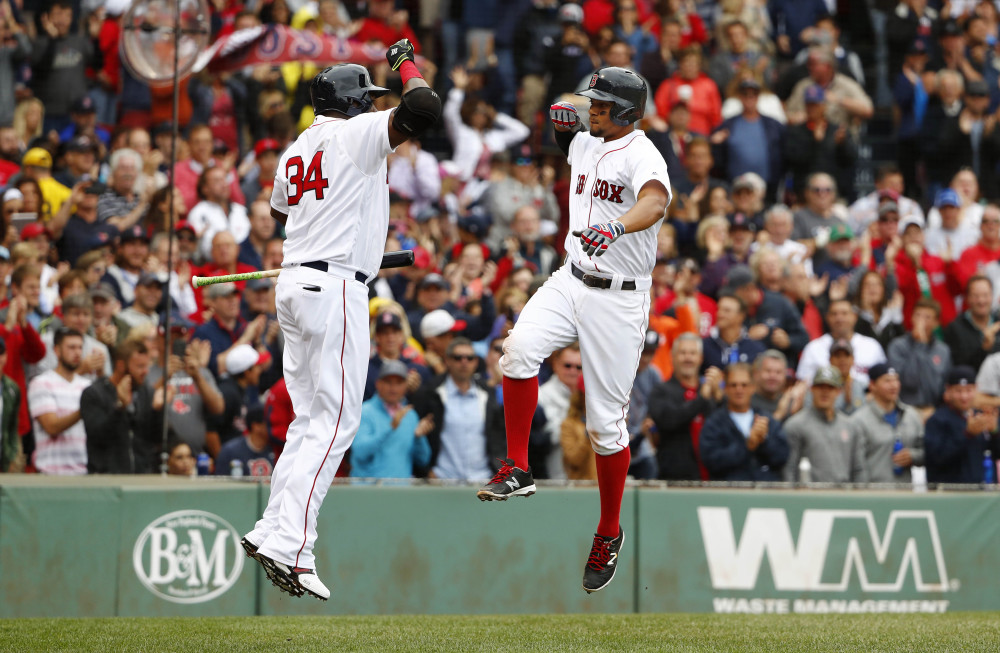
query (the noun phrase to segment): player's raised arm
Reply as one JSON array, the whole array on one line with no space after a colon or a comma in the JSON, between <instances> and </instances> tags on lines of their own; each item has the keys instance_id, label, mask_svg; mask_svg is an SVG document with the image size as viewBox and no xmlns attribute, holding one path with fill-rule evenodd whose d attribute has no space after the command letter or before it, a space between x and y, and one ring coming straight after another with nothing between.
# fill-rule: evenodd
<instances>
[{"instance_id":1,"label":"player's raised arm","mask_svg":"<svg viewBox=\"0 0 1000 653\"><path fill-rule=\"evenodd\" d=\"M569 102L558 102L550 106L550 117L555 131L554 135L556 143L564 153L568 155L571 142L577 133L583 130L582 123L575 106Z\"/></svg>"},{"instance_id":2,"label":"player's raised arm","mask_svg":"<svg viewBox=\"0 0 1000 653\"><path fill-rule=\"evenodd\" d=\"M442 112L442 103L440 98L428 85L421 75L415 64L414 48L408 39L404 38L391 46L385 54L391 69L400 71L403 83L403 93L400 104L393 112L388 128L390 145L393 149L410 138L417 137L439 120Z\"/></svg>"}]
</instances>

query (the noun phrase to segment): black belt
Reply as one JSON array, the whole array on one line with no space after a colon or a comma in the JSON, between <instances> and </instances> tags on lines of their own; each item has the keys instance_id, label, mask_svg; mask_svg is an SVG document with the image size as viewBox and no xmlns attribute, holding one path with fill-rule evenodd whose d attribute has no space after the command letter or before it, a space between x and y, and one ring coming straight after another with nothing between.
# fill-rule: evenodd
<instances>
[{"instance_id":1,"label":"black belt","mask_svg":"<svg viewBox=\"0 0 1000 653\"><path fill-rule=\"evenodd\" d=\"M612 287L612 279L610 278L597 276L586 272L580 268L574 263L571 262L571 269L573 276L579 279L587 286L592 288L609 289ZM636 284L633 279L623 280L621 286L621 290L632 291L636 290Z\"/></svg>"},{"instance_id":2,"label":"black belt","mask_svg":"<svg viewBox=\"0 0 1000 653\"><path fill-rule=\"evenodd\" d=\"M313 261L302 263L301 266L317 270L325 273L328 272L329 268L328 264L323 261ZM355 279L363 284L367 284L368 277L360 271L355 271Z\"/></svg>"}]
</instances>

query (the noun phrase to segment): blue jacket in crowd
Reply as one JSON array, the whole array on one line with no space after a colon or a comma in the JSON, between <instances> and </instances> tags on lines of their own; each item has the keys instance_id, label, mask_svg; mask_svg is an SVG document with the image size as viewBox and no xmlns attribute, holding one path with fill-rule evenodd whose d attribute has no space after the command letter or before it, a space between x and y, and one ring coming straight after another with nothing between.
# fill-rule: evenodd
<instances>
[{"instance_id":1,"label":"blue jacket in crowd","mask_svg":"<svg viewBox=\"0 0 1000 653\"><path fill-rule=\"evenodd\" d=\"M363 404L359 429L351 447L351 476L366 478L411 478L414 466L425 467L429 465L431 457L431 448L426 437L415 437L414 432L420 420L415 410L409 410L394 430L391 425L392 420L382 399L376 395Z\"/></svg>"},{"instance_id":2,"label":"blue jacket in crowd","mask_svg":"<svg viewBox=\"0 0 1000 653\"><path fill-rule=\"evenodd\" d=\"M781 481L783 468L789 456L789 446L777 420L769 416L768 435L755 451L750 451L743 434L730 417L728 407L723 406L708 416L701 431L699 443L700 456L713 481Z\"/></svg>"}]
</instances>

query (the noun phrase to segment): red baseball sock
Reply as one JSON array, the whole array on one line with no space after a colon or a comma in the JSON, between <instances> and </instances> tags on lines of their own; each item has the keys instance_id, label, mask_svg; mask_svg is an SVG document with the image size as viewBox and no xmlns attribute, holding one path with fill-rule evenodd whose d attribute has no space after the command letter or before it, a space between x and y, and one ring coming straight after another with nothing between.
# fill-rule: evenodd
<instances>
[{"instance_id":1,"label":"red baseball sock","mask_svg":"<svg viewBox=\"0 0 1000 653\"><path fill-rule=\"evenodd\" d=\"M502 383L507 443L507 457L514 460L514 465L524 470L528 470L528 450L531 422L537 406L539 386L537 376L525 379L514 379L504 375Z\"/></svg>"},{"instance_id":2,"label":"red baseball sock","mask_svg":"<svg viewBox=\"0 0 1000 653\"><path fill-rule=\"evenodd\" d=\"M596 455L596 463L601 505L601 517L596 533L601 536L615 538L619 536L619 522L623 493L628 470L630 463L630 453L628 447L621 451L607 456L601 455Z\"/></svg>"}]
</instances>

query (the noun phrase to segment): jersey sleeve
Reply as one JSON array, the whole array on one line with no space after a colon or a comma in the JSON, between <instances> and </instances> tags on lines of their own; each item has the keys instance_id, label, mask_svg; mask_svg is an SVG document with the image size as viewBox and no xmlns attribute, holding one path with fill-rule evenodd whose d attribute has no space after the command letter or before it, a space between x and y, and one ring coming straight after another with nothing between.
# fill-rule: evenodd
<instances>
[{"instance_id":1,"label":"jersey sleeve","mask_svg":"<svg viewBox=\"0 0 1000 653\"><path fill-rule=\"evenodd\" d=\"M389 143L388 126L391 111L380 111L360 115L350 119L347 128L339 130L337 137L344 151L356 166L366 175L370 176L377 173L385 159L393 150Z\"/></svg>"},{"instance_id":2,"label":"jersey sleeve","mask_svg":"<svg viewBox=\"0 0 1000 653\"><path fill-rule=\"evenodd\" d=\"M285 165L290 153L286 151L279 162L275 175L273 187L270 202L270 206L274 209L286 215L289 213L288 196L288 179L282 172L288 170Z\"/></svg>"},{"instance_id":3,"label":"jersey sleeve","mask_svg":"<svg viewBox=\"0 0 1000 653\"><path fill-rule=\"evenodd\" d=\"M662 156L652 143L644 139L634 158L630 162L632 166L631 175L631 184L637 198L641 189L647 182L655 180L661 182L666 190L668 197L668 206L672 198L672 191L666 164Z\"/></svg>"}]
</instances>

